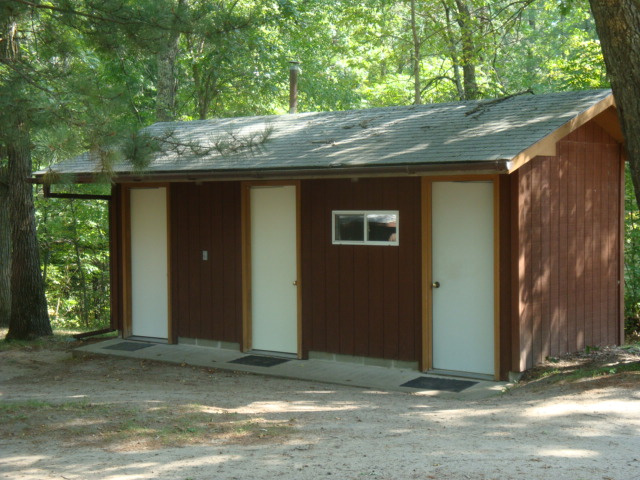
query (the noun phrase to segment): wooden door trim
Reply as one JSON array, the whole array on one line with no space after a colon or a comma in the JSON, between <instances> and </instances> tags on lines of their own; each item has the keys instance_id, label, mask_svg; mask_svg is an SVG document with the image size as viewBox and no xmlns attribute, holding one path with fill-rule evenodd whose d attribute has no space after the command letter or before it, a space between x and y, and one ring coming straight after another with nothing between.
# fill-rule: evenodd
<instances>
[{"instance_id":1,"label":"wooden door trim","mask_svg":"<svg viewBox=\"0 0 640 480\"><path fill-rule=\"evenodd\" d=\"M432 183L437 182L459 182L490 181L493 185L493 225L494 239L493 244L494 266L494 378L498 381L500 374L500 237L500 198L499 175L462 175L460 176L433 176L423 177L421 185L422 235L422 284L423 288L422 297L422 344L420 360L420 369L424 372L433 368L433 294L431 286L433 281L432 269Z\"/></svg>"},{"instance_id":2,"label":"wooden door trim","mask_svg":"<svg viewBox=\"0 0 640 480\"><path fill-rule=\"evenodd\" d=\"M251 256L251 227L250 204L250 192L251 184L243 182L241 185L241 240L242 288L242 340L241 351L247 351L252 349L252 313L251 309L252 305L252 293L251 284L252 276L251 265L252 261Z\"/></svg>"},{"instance_id":3,"label":"wooden door trim","mask_svg":"<svg viewBox=\"0 0 640 480\"><path fill-rule=\"evenodd\" d=\"M422 236L422 315L422 341L420 361L420 370L425 371L432 369L432 332L432 298L433 294L431 286L432 282L432 240L431 236L432 224L432 181L425 177L421 181Z\"/></svg>"},{"instance_id":4,"label":"wooden door trim","mask_svg":"<svg viewBox=\"0 0 640 480\"><path fill-rule=\"evenodd\" d=\"M500 330L501 308L500 271L500 241L501 237L500 222L500 204L501 200L500 193L500 184L499 177L496 175L492 177L493 185L493 223L494 239L493 243L494 267L494 378L497 382L500 378Z\"/></svg>"},{"instance_id":5,"label":"wooden door trim","mask_svg":"<svg viewBox=\"0 0 640 480\"><path fill-rule=\"evenodd\" d=\"M242 265L242 343L241 347L242 351L248 351L252 349L252 299L251 242L251 216L250 193L252 187L275 186L295 186L296 256L296 274L297 290L296 294L297 308L297 317L296 321L297 329L297 357L302 359L302 292L301 269L301 181L277 180L274 181L246 181L241 183L241 219L242 231L241 235Z\"/></svg>"},{"instance_id":6,"label":"wooden door trim","mask_svg":"<svg viewBox=\"0 0 640 480\"><path fill-rule=\"evenodd\" d=\"M124 227L122 233L122 277L123 315L122 324L123 328L122 335L124 339L132 335L132 299L131 270L131 218L130 189L124 186L121 190L122 209L121 214L121 220Z\"/></svg>"},{"instance_id":7,"label":"wooden door trim","mask_svg":"<svg viewBox=\"0 0 640 480\"><path fill-rule=\"evenodd\" d=\"M174 335L174 321L172 313L172 284L172 253L171 216L171 184L169 183L164 185L166 189L165 194L166 231L166 244L167 250L166 254L167 268L167 342L170 344L177 344L177 339Z\"/></svg>"}]
</instances>

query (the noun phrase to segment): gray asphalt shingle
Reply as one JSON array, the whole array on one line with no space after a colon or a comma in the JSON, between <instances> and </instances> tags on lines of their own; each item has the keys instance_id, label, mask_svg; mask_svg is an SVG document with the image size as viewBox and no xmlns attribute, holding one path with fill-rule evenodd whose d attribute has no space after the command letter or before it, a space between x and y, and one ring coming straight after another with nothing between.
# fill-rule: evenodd
<instances>
[{"instance_id":1,"label":"gray asphalt shingle","mask_svg":"<svg viewBox=\"0 0 640 480\"><path fill-rule=\"evenodd\" d=\"M488 162L511 159L564 124L611 94L609 89L539 95L520 95L501 101L476 101L344 111L272 116L244 117L197 121L156 123L143 130L160 140L161 149L154 154L147 170L151 173L186 172L217 172L250 170L315 169L355 166L379 167L388 166ZM54 171L65 174L88 174L100 172L100 164L95 155L86 153L53 166ZM114 173L126 174L132 171L132 165L125 161L114 166Z\"/></svg>"}]
</instances>

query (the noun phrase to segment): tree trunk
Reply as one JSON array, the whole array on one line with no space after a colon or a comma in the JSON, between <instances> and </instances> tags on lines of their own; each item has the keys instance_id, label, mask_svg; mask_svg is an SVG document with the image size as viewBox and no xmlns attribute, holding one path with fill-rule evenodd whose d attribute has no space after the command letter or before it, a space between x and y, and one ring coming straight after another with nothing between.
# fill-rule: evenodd
<instances>
[{"instance_id":1,"label":"tree trunk","mask_svg":"<svg viewBox=\"0 0 640 480\"><path fill-rule=\"evenodd\" d=\"M213 97L213 92L214 88L211 79L211 75L202 69L200 65L194 60L192 67L192 72L195 90L197 111L199 120L203 120L207 119L209 113L211 101Z\"/></svg>"},{"instance_id":2,"label":"tree trunk","mask_svg":"<svg viewBox=\"0 0 640 480\"><path fill-rule=\"evenodd\" d=\"M157 54L157 67L158 71L157 75L156 94L156 117L157 121L170 121L175 119L175 104L176 90L175 63L178 51L178 41L179 35L172 32L165 48Z\"/></svg>"},{"instance_id":3,"label":"tree trunk","mask_svg":"<svg viewBox=\"0 0 640 480\"><path fill-rule=\"evenodd\" d=\"M449 55L452 62L453 76L454 82L459 100L464 100L465 96L460 74L460 65L457 52L456 42L454 39L451 16L451 10L446 1L443 3L446 19L446 38L449 45L450 54Z\"/></svg>"},{"instance_id":4,"label":"tree trunk","mask_svg":"<svg viewBox=\"0 0 640 480\"><path fill-rule=\"evenodd\" d=\"M0 327L6 327L9 325L11 301L10 287L11 267L11 240L8 201L8 182L6 168L0 168Z\"/></svg>"},{"instance_id":5,"label":"tree trunk","mask_svg":"<svg viewBox=\"0 0 640 480\"><path fill-rule=\"evenodd\" d=\"M636 0L590 0L591 7L601 45L608 74L616 101L620 121L622 126L630 169L637 203L640 205L640 96L638 91L640 84L640 2Z\"/></svg>"},{"instance_id":6,"label":"tree trunk","mask_svg":"<svg viewBox=\"0 0 640 480\"><path fill-rule=\"evenodd\" d=\"M475 67L476 58L476 54L473 36L473 26L470 11L467 5L461 0L455 1L458 12L457 21L460 29L461 41L461 49L462 53L461 58L462 62L464 93L464 100L471 100L479 98L479 91L477 83Z\"/></svg>"},{"instance_id":7,"label":"tree trunk","mask_svg":"<svg viewBox=\"0 0 640 480\"><path fill-rule=\"evenodd\" d=\"M416 9L415 0L411 0L410 4L411 14L411 25L413 44L413 52L412 59L414 82L414 105L421 105L421 89L420 66L420 41L416 24Z\"/></svg>"},{"instance_id":8,"label":"tree trunk","mask_svg":"<svg viewBox=\"0 0 640 480\"><path fill-rule=\"evenodd\" d=\"M7 339L28 339L52 333L40 267L32 187L27 181L31 174L31 144L28 124L24 107L13 108L10 116L0 124L0 137L3 141L8 162L7 172L8 184L8 202L11 243L11 309ZM0 60L7 65L17 64L20 56L18 26L16 18L6 18L3 25L4 43L0 52ZM19 92L21 85L14 85Z\"/></svg>"},{"instance_id":9,"label":"tree trunk","mask_svg":"<svg viewBox=\"0 0 640 480\"><path fill-rule=\"evenodd\" d=\"M41 272L36 230L32 187L26 180L31 174L30 138L25 123L17 121L13 131L12 141L7 144L7 150L9 162L8 174L9 178L9 207L11 227L12 259L11 272L11 315L7 339L29 339L52 334Z\"/></svg>"},{"instance_id":10,"label":"tree trunk","mask_svg":"<svg viewBox=\"0 0 640 480\"><path fill-rule=\"evenodd\" d=\"M179 45L180 33L178 29L180 21L180 16L185 4L185 0L178 0L171 27L166 36L165 41L156 56L157 66L156 101L156 117L157 121L171 121L175 119L176 115L176 103L177 83L175 69L175 65L179 50Z\"/></svg>"}]
</instances>

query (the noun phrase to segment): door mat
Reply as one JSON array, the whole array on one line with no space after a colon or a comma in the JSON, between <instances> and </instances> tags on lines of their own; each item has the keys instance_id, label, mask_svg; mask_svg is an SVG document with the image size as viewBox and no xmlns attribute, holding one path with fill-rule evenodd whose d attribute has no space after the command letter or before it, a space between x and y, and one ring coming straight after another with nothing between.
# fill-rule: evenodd
<instances>
[{"instance_id":1,"label":"door mat","mask_svg":"<svg viewBox=\"0 0 640 480\"><path fill-rule=\"evenodd\" d=\"M102 349L107 349L123 351L134 351L153 346L153 344L144 343L130 342L121 342L116 344L104 347Z\"/></svg>"},{"instance_id":2,"label":"door mat","mask_svg":"<svg viewBox=\"0 0 640 480\"><path fill-rule=\"evenodd\" d=\"M439 390L458 393L478 383L478 382L443 378L423 377L419 377L400 385L403 387L413 388L425 390Z\"/></svg>"},{"instance_id":3,"label":"door mat","mask_svg":"<svg viewBox=\"0 0 640 480\"><path fill-rule=\"evenodd\" d=\"M233 363L247 365L251 366L270 367L284 363L290 360L286 359L280 358L255 355L248 355L234 360L227 363Z\"/></svg>"}]
</instances>

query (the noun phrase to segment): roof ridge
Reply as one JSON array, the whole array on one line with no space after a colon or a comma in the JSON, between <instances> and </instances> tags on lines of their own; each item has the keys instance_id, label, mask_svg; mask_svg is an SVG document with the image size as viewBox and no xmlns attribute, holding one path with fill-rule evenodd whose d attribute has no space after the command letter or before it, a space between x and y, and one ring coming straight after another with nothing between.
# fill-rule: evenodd
<instances>
[{"instance_id":1,"label":"roof ridge","mask_svg":"<svg viewBox=\"0 0 640 480\"><path fill-rule=\"evenodd\" d=\"M467 106L488 103L493 104L519 97L526 97L522 94L530 93L532 97L540 98L541 97L583 95L587 94L591 95L595 95L606 92L611 93L611 89L591 89L541 93L535 93L531 88L525 91L498 97L493 97L478 99L428 103L416 105L415 104L405 105L393 105L363 108L359 109L353 108L345 110L330 110L277 114L252 115L189 120L182 121L178 120L165 122L155 122L143 128L148 128L163 125L181 125L187 123L193 124L200 123L202 124L236 120L248 121L250 119L256 120L263 119L292 119L317 116L325 116L355 114L362 114L366 112L378 112L408 110L424 110L432 108L442 108L450 106Z\"/></svg>"}]
</instances>

